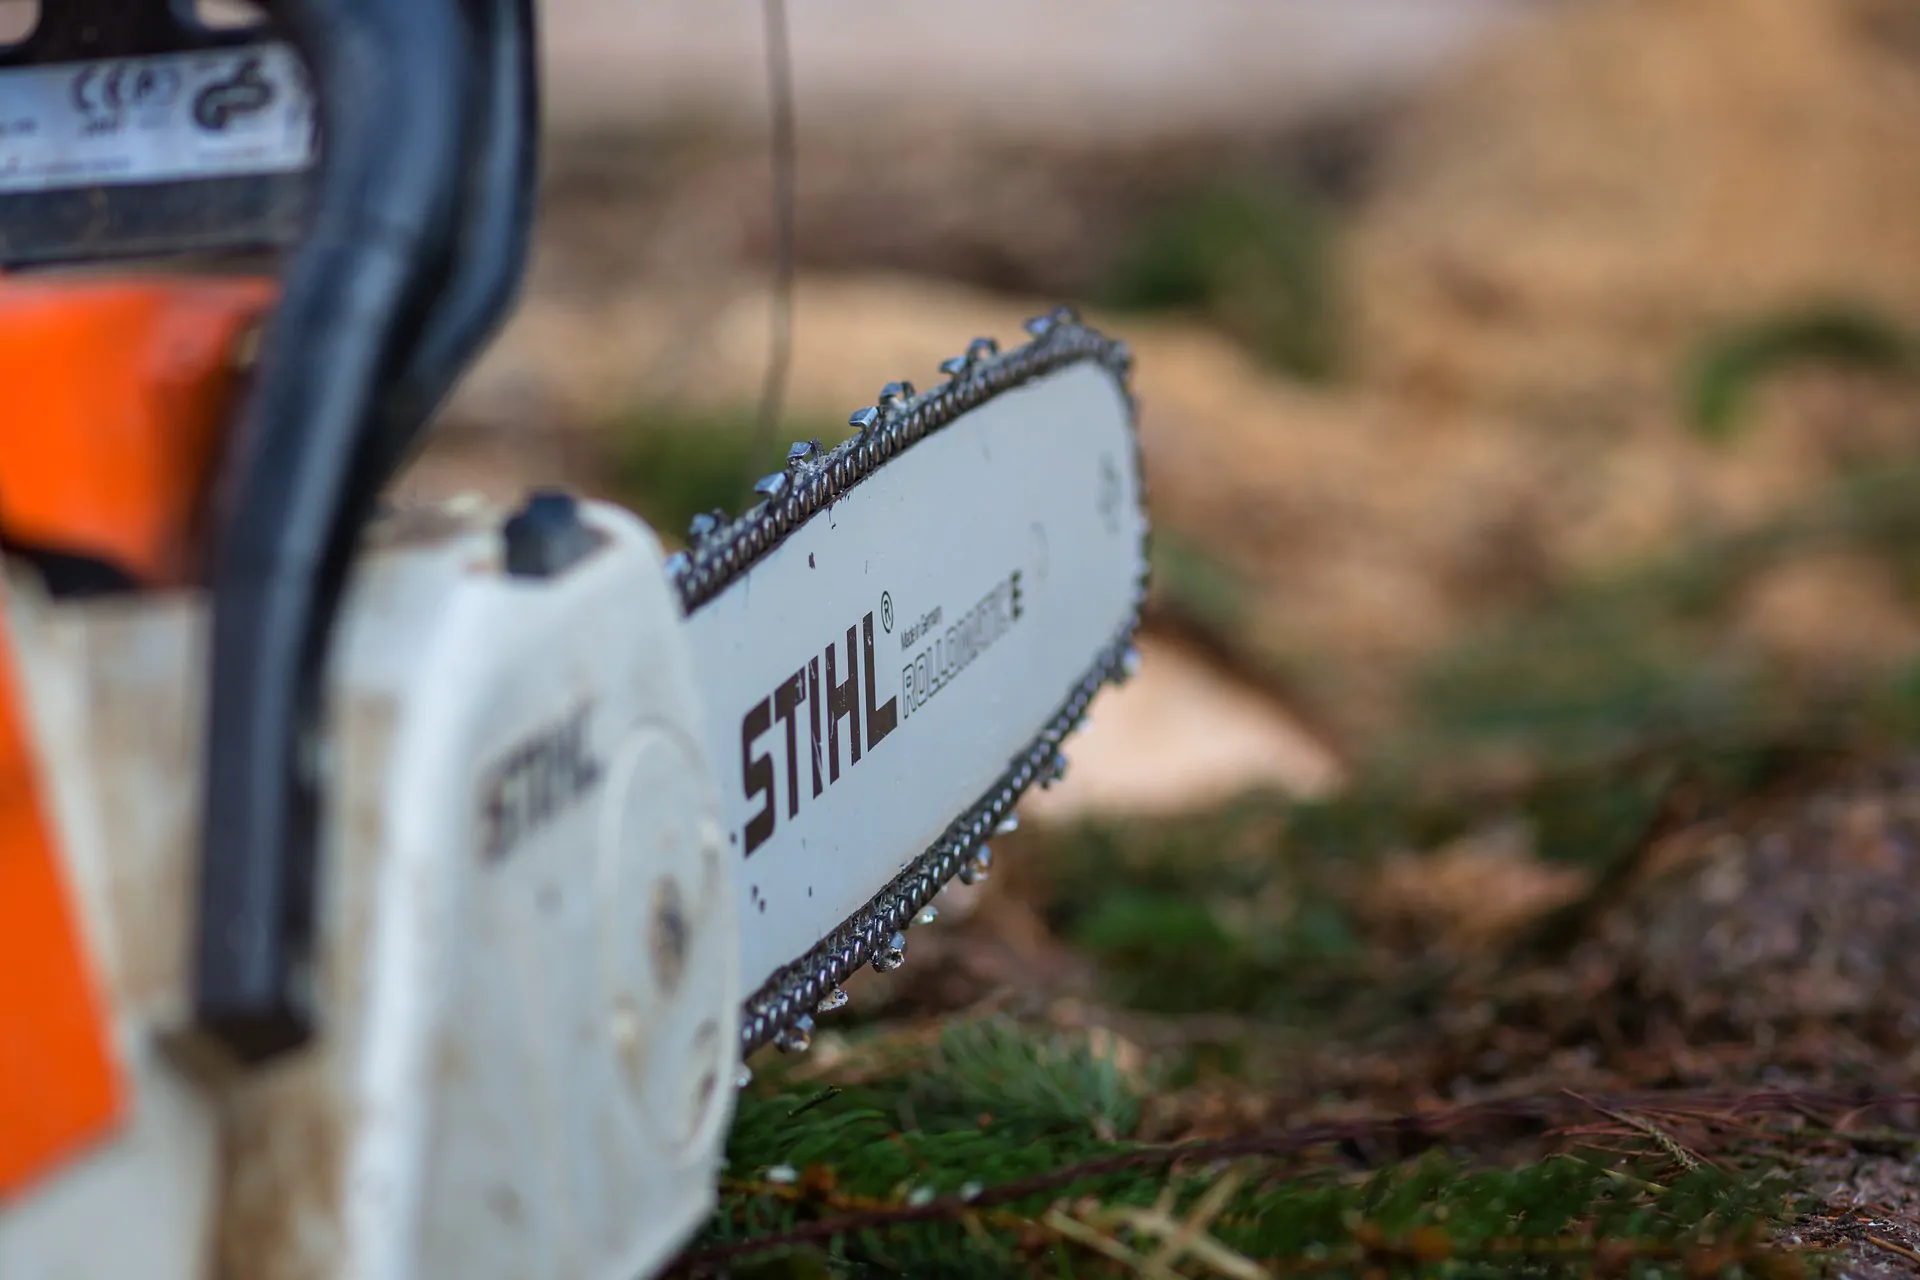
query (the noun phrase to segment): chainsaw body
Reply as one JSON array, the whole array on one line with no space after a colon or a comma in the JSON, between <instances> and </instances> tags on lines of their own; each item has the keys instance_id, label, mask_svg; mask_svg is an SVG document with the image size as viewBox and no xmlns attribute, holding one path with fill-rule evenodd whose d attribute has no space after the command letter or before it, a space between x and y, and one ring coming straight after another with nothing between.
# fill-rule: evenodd
<instances>
[{"instance_id":1,"label":"chainsaw body","mask_svg":"<svg viewBox=\"0 0 1920 1280\"><path fill-rule=\"evenodd\" d=\"M35 574L17 574L6 592L6 622L71 886L126 1078L126 1115L115 1138L0 1204L0 1276L92 1278L555 1276L628 1280L657 1266L708 1210L737 1067L738 952L733 893L682 624L652 535L628 513L596 504L575 509L580 556L536 575L510 572L509 513L454 505L396 514L371 528L341 611L319 766L327 776L315 997L328 1016L311 1044L269 1067L240 1072L208 1056L191 1033L191 964L207 618L204 595L190 591L74 601L49 599ZM524 538L569 536L556 520Z\"/></svg>"},{"instance_id":2,"label":"chainsaw body","mask_svg":"<svg viewBox=\"0 0 1920 1280\"><path fill-rule=\"evenodd\" d=\"M181 1280L629 1280L658 1271L709 1212L743 1060L766 1044L799 1051L856 969L903 964L908 930L952 879L979 880L1023 793L1064 770L1063 744L1100 688L1126 675L1144 587L1146 522L1126 350L1063 311L1035 318L1017 349L977 338L928 391L890 383L833 449L799 441L740 516L701 515L672 556L631 512L542 490L511 511L463 501L396 509L381 498L442 397L507 312L527 257L537 126L532 0L266 0L264 26L210 31L172 0L66 0L24 43L0 48L0 622L0 1277Z\"/></svg>"}]
</instances>

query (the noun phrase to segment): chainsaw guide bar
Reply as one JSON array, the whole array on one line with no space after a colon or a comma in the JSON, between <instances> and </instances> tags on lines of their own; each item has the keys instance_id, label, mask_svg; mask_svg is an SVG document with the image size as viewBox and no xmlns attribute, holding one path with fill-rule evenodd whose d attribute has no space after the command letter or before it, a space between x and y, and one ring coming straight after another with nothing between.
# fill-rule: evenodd
<instances>
[{"instance_id":1,"label":"chainsaw guide bar","mask_svg":"<svg viewBox=\"0 0 1920 1280\"><path fill-rule=\"evenodd\" d=\"M851 416L857 434L827 452L806 441L793 446L786 468L754 486L765 499L735 520L699 515L689 529L688 548L668 559L668 577L695 632L696 654L704 656L753 632L737 616L751 606L755 571L779 572L782 548L804 553L804 571L816 568L811 546L828 536L825 527L856 519L867 486L905 456L932 460L924 447L935 441L969 443L974 418L980 417L978 455L1000 448L990 461L975 461L996 488L1024 470L1003 454L1007 444L1055 432L1053 445L1076 471L1081 444L1064 433L1100 410L1100 391L1079 383L1098 380L1117 407L1116 459L1102 455L1095 483L1101 516L1131 563L1100 563L1090 577L1124 582L1097 599L1114 612L1092 643L1075 633L1074 677L1057 683L1036 722L1031 706L1018 707L1038 729L1000 759L1005 762L985 784L939 812L955 814L874 892L831 927L815 926L769 960L753 952L780 942L755 935L800 927L784 919L785 901L771 917L757 885L742 904L749 987L741 1024L742 1057L770 1042L794 1051L807 1047L815 1014L845 1003L839 984L867 963L884 972L903 963L906 931L954 876L969 884L987 874L989 838L1012 827L1014 808L1031 784L1048 785L1066 770L1062 747L1103 685L1127 679L1138 661L1131 646L1146 588L1147 567L1144 493L1134 401L1127 384L1132 358L1126 344L1104 337L1064 308L1027 322L1030 341L1003 354L986 338L941 367L950 380L918 395L909 383L889 384L876 405ZM776 819L793 820L806 791L798 762L799 722L810 719L813 743L811 804L823 804L820 704L828 704L826 750L831 778L839 782L838 712L850 711L851 779L861 755L855 628L846 629L847 676L841 704L820 695L818 653L789 676L781 665L776 693L758 705L759 721L747 723L744 739L758 731L777 744L783 717L786 730L786 803L782 806L771 755L763 756L764 811L746 829L743 880L774 851L806 878L805 899L830 856L801 837L788 850L757 842L771 839ZM1034 582L1016 570L976 596L960 625L962 656L944 658L948 673L987 649L1021 617L1023 589L1031 595ZM928 714L930 696L945 687L909 663L899 693L876 707L874 614L863 617L868 750L906 718ZM989 502L975 510L968 529L1011 546L1011 513ZM728 766L734 721L731 704L714 708L725 728L715 730L715 765L724 783L739 783ZM911 602L896 621L890 593L882 603L882 647L898 627L902 649L911 642L917 605ZM923 486L945 490L970 481L957 445L939 460L941 485L916 476ZM978 693L944 701L939 710L951 716L999 713L999 700ZM1035 399L1040 422L1000 423L996 438L990 409L1016 410L1022 390ZM886 791L874 790L855 822L885 823ZM1089 608L1055 616L1062 629L1087 628ZM873 527L898 533L901 502L896 500ZM869 543L858 545L863 575L884 551ZM794 630L791 613L767 603L776 630ZM954 555L963 576L979 574L970 551ZM751 742L742 741L741 757L749 788L753 785ZM726 683L703 679L710 703L725 696ZM834 643L825 653L828 689L836 685ZM1041 537L1040 574L1046 574L1046 538L1037 519L1031 527ZM1028 476L1028 493L1040 493L1050 477ZM952 740L972 742L969 732L937 726ZM1056 579L1067 579L1074 563L1056 566ZM1063 544L1050 554L1064 559L1075 548ZM1066 399L1073 386L1091 405ZM943 621L938 608L919 620ZM860 882L860 868L840 871ZM711 637L700 633L710 618Z\"/></svg>"}]
</instances>

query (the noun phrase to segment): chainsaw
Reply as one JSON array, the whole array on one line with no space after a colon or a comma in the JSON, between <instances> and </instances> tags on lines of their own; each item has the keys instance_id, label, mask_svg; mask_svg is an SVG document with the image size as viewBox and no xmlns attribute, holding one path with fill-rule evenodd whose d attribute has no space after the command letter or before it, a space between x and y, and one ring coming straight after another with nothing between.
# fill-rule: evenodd
<instances>
[{"instance_id":1,"label":"chainsaw","mask_svg":"<svg viewBox=\"0 0 1920 1280\"><path fill-rule=\"evenodd\" d=\"M661 1270L712 1210L726 1132L749 1054L802 1049L860 968L897 969L949 881L978 881L1026 790L1060 776L1063 745L1102 686L1127 676L1144 585L1146 524L1127 350L1063 309L1032 320L1018 346L977 339L925 389L890 383L833 447L797 443L740 515L700 515L675 548L628 510L552 488L497 507L475 498L405 505L391 495L437 407L512 309L528 259L538 164L537 26L531 0L269 0L251 25L208 27L173 0L64 0L0 55L0 1243L7 1280L509 1277L627 1280Z\"/></svg>"}]
</instances>

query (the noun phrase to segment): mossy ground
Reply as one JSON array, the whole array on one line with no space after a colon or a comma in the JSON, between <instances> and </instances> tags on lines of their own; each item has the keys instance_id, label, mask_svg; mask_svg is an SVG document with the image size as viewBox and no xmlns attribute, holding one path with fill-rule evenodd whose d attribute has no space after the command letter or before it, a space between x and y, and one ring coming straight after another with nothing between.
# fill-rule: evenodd
<instances>
[{"instance_id":1,"label":"mossy ground","mask_svg":"<svg viewBox=\"0 0 1920 1280\"><path fill-rule=\"evenodd\" d=\"M940 941L925 970L865 983L804 1058L765 1053L740 1101L718 1213L685 1259L686 1274L884 1276L1841 1275L1863 1259L1901 1268L1920 1245L1920 1219L1849 1202L1849 1179L1910 1188L1920 1145L1920 1101L1908 1089L1920 1026L1919 975L1899 958L1920 912L1920 858L1864 872L1839 845L1920 845L1920 810L1905 804L1915 770L1785 750L1737 760L1704 755L1538 779L1501 797L1352 796L1308 807L1257 798L1187 821L1104 823L1008 841L1004 880ZM1527 863L1573 862L1589 889L1570 904L1462 945L1447 919L1381 902L1382 868L1472 843L1495 813L1534 832ZM944 958L1006 938L993 919L1010 913L1041 922L1044 942L1090 962L1077 970L1035 962L1030 981L956 990ZM1881 968L1849 997L1802 988L1809 955L1845 941L1863 952L1836 980ZM1784 956L1753 947L1782 910L1805 945ZM1862 904L1906 892L1898 920L1876 922ZM1821 878L1838 916L1801 901L1809 872ZM1767 870L1770 845L1794 848L1800 870ZM1729 864L1750 868L1738 902L1720 884Z\"/></svg>"},{"instance_id":2,"label":"mossy ground","mask_svg":"<svg viewBox=\"0 0 1920 1280\"><path fill-rule=\"evenodd\" d=\"M881 1276L1674 1275L1920 1274L1920 1112L1910 1091L1920 1058L1920 789L1920 663L1804 662L1746 643L1741 605L1755 582L1799 558L1844 553L1913 591L1920 459L1898 451L1859 459L1811 492L1736 529L1702 529L1608 572L1552 582L1426 659L1393 740L1359 760L1342 795L1306 805L1260 796L1175 820L1104 822L1015 836L972 914L918 931L905 972L855 983L854 1008L828 1017L808 1058L763 1055L739 1104L718 1211L681 1263L686 1274ZM1105 289L1114 303L1203 314L1297 379L1335 379L1344 342L1324 211L1297 192L1243 188L1209 193L1147 225ZM1695 426L1738 449L1741 406L1777 366L1838 360L1899 381L1910 368L1909 341L1868 311L1828 306L1735 325L1674 360L1676 396ZM640 411L616 433L615 472L631 501L669 534L712 506L738 510L787 437L842 434L788 423L770 444L747 419L718 420ZM1175 628L1282 696L1300 674L1250 639L1248 586L1178 526L1158 529L1151 625Z\"/></svg>"}]
</instances>

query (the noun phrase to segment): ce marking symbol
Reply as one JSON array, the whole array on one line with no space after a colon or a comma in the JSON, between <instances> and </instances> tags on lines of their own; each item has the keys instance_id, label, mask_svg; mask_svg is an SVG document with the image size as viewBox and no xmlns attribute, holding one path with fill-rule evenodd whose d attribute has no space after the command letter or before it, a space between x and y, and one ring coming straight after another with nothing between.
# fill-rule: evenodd
<instances>
[{"instance_id":1,"label":"ce marking symbol","mask_svg":"<svg viewBox=\"0 0 1920 1280\"><path fill-rule=\"evenodd\" d=\"M177 97L181 86L179 72L169 67L142 66L122 62L103 69L100 65L88 66L76 75L71 86L72 101L78 111L89 116L116 114L128 108L166 107Z\"/></svg>"}]
</instances>

